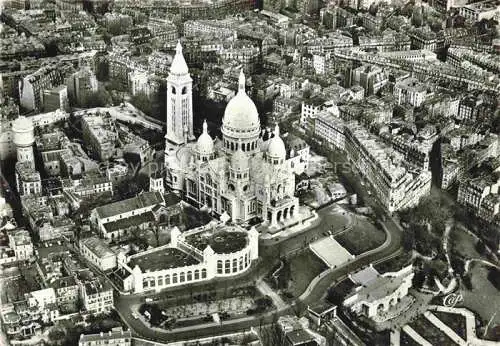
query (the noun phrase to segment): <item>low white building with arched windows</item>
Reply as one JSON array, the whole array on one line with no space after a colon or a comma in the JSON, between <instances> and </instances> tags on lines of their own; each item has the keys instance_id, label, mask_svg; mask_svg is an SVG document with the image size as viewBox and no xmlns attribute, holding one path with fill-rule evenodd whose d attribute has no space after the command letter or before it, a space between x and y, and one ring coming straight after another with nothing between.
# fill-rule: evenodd
<instances>
[{"instance_id":1,"label":"low white building with arched windows","mask_svg":"<svg viewBox=\"0 0 500 346\"><path fill-rule=\"evenodd\" d=\"M258 232L253 228L248 231L238 226L225 225L221 223L215 225L211 224L182 233L175 227L171 233L171 242L166 245L129 256L122 253L118 255L118 268L114 273L121 281L123 290L132 293L140 293L150 291L159 291L166 288L197 282L209 280L218 277L226 277L236 275L244 272L250 268L252 261L258 259Z\"/></svg>"}]
</instances>

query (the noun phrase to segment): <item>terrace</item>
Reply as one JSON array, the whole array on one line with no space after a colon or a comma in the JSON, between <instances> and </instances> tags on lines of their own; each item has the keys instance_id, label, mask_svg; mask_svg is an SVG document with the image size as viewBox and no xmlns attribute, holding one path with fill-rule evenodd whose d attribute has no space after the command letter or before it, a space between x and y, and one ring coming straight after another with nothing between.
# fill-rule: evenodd
<instances>
[{"instance_id":1,"label":"terrace","mask_svg":"<svg viewBox=\"0 0 500 346\"><path fill-rule=\"evenodd\" d=\"M202 251L209 245L211 246L215 253L222 254L233 253L242 250L247 244L247 235L245 232L235 231L225 228L214 233L201 233L190 235L185 238L186 242L191 245Z\"/></svg>"},{"instance_id":2,"label":"terrace","mask_svg":"<svg viewBox=\"0 0 500 346\"><path fill-rule=\"evenodd\" d=\"M200 263L198 260L178 249L174 248L166 248L144 254L139 254L138 256L134 256L128 264L133 269L137 264L143 272L150 271L156 271L195 265Z\"/></svg>"}]
</instances>

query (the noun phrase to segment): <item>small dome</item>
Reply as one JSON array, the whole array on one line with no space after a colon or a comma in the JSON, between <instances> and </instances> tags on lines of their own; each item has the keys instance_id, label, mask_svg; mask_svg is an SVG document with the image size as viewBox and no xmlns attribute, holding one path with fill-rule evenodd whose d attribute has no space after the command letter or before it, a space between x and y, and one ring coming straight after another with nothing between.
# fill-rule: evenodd
<instances>
[{"instance_id":1,"label":"small dome","mask_svg":"<svg viewBox=\"0 0 500 346\"><path fill-rule=\"evenodd\" d=\"M257 128L260 130L260 123L258 111L254 103L245 91L245 77L241 69L239 80L239 87L238 92L235 97L232 98L227 105L224 113L223 122L223 127L234 129L245 130Z\"/></svg>"},{"instance_id":2,"label":"small dome","mask_svg":"<svg viewBox=\"0 0 500 346\"><path fill-rule=\"evenodd\" d=\"M211 137L208 133L208 127L205 119L203 126L203 131L202 133L199 137L197 141L197 150L199 154L204 155L211 155L214 151L214 145L213 141Z\"/></svg>"},{"instance_id":3,"label":"small dome","mask_svg":"<svg viewBox=\"0 0 500 346\"><path fill-rule=\"evenodd\" d=\"M248 170L249 168L249 159L247 155L241 149L242 145L240 141L239 146L239 150L238 150L232 155L231 160L231 167L236 170L241 170L239 171Z\"/></svg>"},{"instance_id":4,"label":"small dome","mask_svg":"<svg viewBox=\"0 0 500 346\"><path fill-rule=\"evenodd\" d=\"M268 151L267 149L268 155L269 157L276 158L285 159L286 157L286 150L285 145L279 134L279 127L280 126L276 125L274 133L274 137L269 140Z\"/></svg>"},{"instance_id":5,"label":"small dome","mask_svg":"<svg viewBox=\"0 0 500 346\"><path fill-rule=\"evenodd\" d=\"M184 58L182 51L182 46L179 40L176 47L176 52L170 68L170 73L176 75L181 75L188 74L189 72L188 67Z\"/></svg>"},{"instance_id":6,"label":"small dome","mask_svg":"<svg viewBox=\"0 0 500 346\"><path fill-rule=\"evenodd\" d=\"M23 132L32 131L34 128L33 122L31 120L24 116L19 116L18 118L14 120L12 125L14 133L15 132Z\"/></svg>"}]
</instances>

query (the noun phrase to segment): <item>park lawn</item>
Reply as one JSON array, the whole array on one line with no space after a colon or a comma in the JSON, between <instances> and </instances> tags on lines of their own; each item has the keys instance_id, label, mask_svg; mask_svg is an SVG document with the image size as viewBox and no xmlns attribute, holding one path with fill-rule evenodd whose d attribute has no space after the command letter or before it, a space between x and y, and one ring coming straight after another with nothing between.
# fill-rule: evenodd
<instances>
[{"instance_id":1,"label":"park lawn","mask_svg":"<svg viewBox=\"0 0 500 346\"><path fill-rule=\"evenodd\" d=\"M418 343L411 337L403 331L401 331L400 344L400 345L405 346L420 346L420 344Z\"/></svg>"},{"instance_id":2,"label":"park lawn","mask_svg":"<svg viewBox=\"0 0 500 346\"><path fill-rule=\"evenodd\" d=\"M323 271L327 269L327 267L311 250L307 249L307 250L292 258L288 261L290 268L290 281L289 292L295 297L300 296L306 289L312 280Z\"/></svg>"},{"instance_id":3,"label":"park lawn","mask_svg":"<svg viewBox=\"0 0 500 346\"><path fill-rule=\"evenodd\" d=\"M445 312L433 311L432 313L438 318L452 329L458 335L463 339L467 341L466 330L466 321L465 317L460 314L449 313Z\"/></svg>"},{"instance_id":4,"label":"park lawn","mask_svg":"<svg viewBox=\"0 0 500 346\"><path fill-rule=\"evenodd\" d=\"M461 255L466 258L480 258L482 257L476 249L476 245L477 241L474 237L467 233L463 230L459 228L453 228L450 232L450 243L455 251L457 251Z\"/></svg>"},{"instance_id":5,"label":"park lawn","mask_svg":"<svg viewBox=\"0 0 500 346\"><path fill-rule=\"evenodd\" d=\"M424 316L420 315L417 319L410 324L411 327L426 340L433 345L452 346L458 345L444 333L435 326Z\"/></svg>"},{"instance_id":6,"label":"park lawn","mask_svg":"<svg viewBox=\"0 0 500 346\"><path fill-rule=\"evenodd\" d=\"M471 275L472 290L468 291L465 287L461 286L460 293L462 293L464 300L460 307L463 306L469 309L476 314L476 318L480 318L485 324L495 315L495 317L491 322L488 332L491 333L495 325L500 325L500 313L498 313L498 308L500 305L500 296L499 292L487 278L488 270L485 266L476 263L472 266L470 271ZM478 332L482 336L482 331Z\"/></svg>"},{"instance_id":7,"label":"park lawn","mask_svg":"<svg viewBox=\"0 0 500 346\"><path fill-rule=\"evenodd\" d=\"M381 229L377 227L367 220L363 219L358 219L353 229L335 237L336 240L348 251L352 254L357 256L365 252L376 248L383 244L386 238L385 232Z\"/></svg>"},{"instance_id":8,"label":"park lawn","mask_svg":"<svg viewBox=\"0 0 500 346\"><path fill-rule=\"evenodd\" d=\"M393 272L398 271L404 267L410 264L412 256L411 257L411 252L403 252L389 261L385 261L374 265L374 267L378 272L384 274L382 273Z\"/></svg>"}]
</instances>

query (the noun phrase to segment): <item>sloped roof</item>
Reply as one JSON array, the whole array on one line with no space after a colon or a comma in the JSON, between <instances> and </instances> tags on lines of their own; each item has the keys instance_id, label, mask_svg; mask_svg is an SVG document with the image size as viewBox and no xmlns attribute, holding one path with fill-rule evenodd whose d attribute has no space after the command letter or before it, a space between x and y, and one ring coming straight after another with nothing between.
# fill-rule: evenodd
<instances>
[{"instance_id":1,"label":"sloped roof","mask_svg":"<svg viewBox=\"0 0 500 346\"><path fill-rule=\"evenodd\" d=\"M163 196L160 192L155 191L151 192L145 192L132 198L95 208L100 218L105 218L114 216L126 213L134 210L165 203Z\"/></svg>"}]
</instances>

